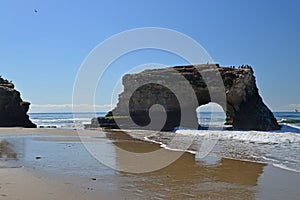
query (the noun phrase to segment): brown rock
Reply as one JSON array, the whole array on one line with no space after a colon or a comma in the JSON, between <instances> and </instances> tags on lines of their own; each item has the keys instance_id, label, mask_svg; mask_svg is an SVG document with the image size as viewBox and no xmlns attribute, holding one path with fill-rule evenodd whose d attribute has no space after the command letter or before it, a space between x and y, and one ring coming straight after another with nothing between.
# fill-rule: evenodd
<instances>
[{"instance_id":1,"label":"brown rock","mask_svg":"<svg viewBox=\"0 0 300 200\"><path fill-rule=\"evenodd\" d=\"M20 92L14 89L14 84L0 77L0 127L16 127L16 126L32 128L36 128L36 125L31 122L27 113L28 112L30 103L29 102L25 102L21 99L20 94Z\"/></svg>"},{"instance_id":2,"label":"brown rock","mask_svg":"<svg viewBox=\"0 0 300 200\"><path fill-rule=\"evenodd\" d=\"M237 69L232 67L220 67L217 65L203 64L201 65L179 66L160 69L146 70L140 73L134 74L128 74L123 77L124 90L119 96L119 100L116 108L109 112L106 117L94 118L91 125L92 127L121 128L136 128L143 129L144 126L150 129L155 129L155 127L147 127L151 120L159 119L162 115L166 114L166 122L161 130L171 130L180 125L193 128L198 127L198 121L195 109L199 106L204 105L212 101L207 85L214 87L216 94L226 94L225 105L217 101L223 108L227 116L226 124L232 124L234 129L251 130L275 130L280 128L273 114L270 110L263 102L259 94L252 68L247 65ZM204 79L203 74L213 74L219 73L222 78L224 86L220 88L214 79ZM151 118L149 115L149 109L155 104L160 104L165 110L165 112L159 110L153 111ZM194 94L190 94L183 86L186 80L192 87ZM191 95L196 95L197 101L197 105L191 103ZM188 110L188 114L182 118L182 109ZM184 80L177 78L178 73L185 78ZM175 94L168 88L176 88ZM178 98L178 93L182 98L179 104ZM127 114L129 109L130 116Z\"/></svg>"}]
</instances>

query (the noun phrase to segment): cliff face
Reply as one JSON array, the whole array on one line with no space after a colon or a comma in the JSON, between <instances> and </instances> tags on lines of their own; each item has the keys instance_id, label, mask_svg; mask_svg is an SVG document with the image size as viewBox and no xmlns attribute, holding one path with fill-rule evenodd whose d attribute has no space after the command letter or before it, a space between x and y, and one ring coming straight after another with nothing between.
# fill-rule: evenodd
<instances>
[{"instance_id":1,"label":"cliff face","mask_svg":"<svg viewBox=\"0 0 300 200\"><path fill-rule=\"evenodd\" d=\"M14 84L0 77L0 127L14 127L16 126L32 128L36 128L36 125L32 123L29 119L29 116L26 114L29 109L30 102L25 102L21 99L20 94L20 92L14 89Z\"/></svg>"},{"instance_id":2,"label":"cliff face","mask_svg":"<svg viewBox=\"0 0 300 200\"><path fill-rule=\"evenodd\" d=\"M259 94L252 68L248 66L237 69L232 67L220 67L216 65L203 64L205 65L182 66L159 69L147 70L137 74L128 74L123 77L124 92L119 95L119 101L115 109L107 114L105 118L96 118L92 120L92 126L98 126L112 128L144 128L155 129L155 127L146 127L149 123L163 115L167 119L161 130L171 130L180 125L187 127L195 128L195 123L198 123L196 112L197 107L213 101L208 85L213 87L215 95L219 93L224 95L225 103L218 102L223 108L227 116L226 123L232 125L234 129L251 130L270 130L281 129L273 114L263 102ZM218 87L218 84L208 78L202 77L203 74L216 73L216 69L221 76L222 87ZM149 117L149 109L155 104L159 104L164 108L165 112L161 110L154 110ZM193 92L188 91L184 85L187 80L193 91ZM196 96L197 103L192 103L192 95ZM188 112L188 114L183 114L183 110ZM138 126L133 125L132 121L138 125ZM182 78L177 77L179 73Z\"/></svg>"}]
</instances>

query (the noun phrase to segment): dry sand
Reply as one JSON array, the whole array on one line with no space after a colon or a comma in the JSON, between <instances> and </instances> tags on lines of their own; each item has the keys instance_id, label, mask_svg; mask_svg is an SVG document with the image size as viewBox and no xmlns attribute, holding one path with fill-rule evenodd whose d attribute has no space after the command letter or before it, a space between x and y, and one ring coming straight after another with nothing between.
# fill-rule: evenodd
<instances>
[{"instance_id":1,"label":"dry sand","mask_svg":"<svg viewBox=\"0 0 300 200\"><path fill-rule=\"evenodd\" d=\"M194 155L185 153L176 161L167 167L153 172L142 174L134 174L109 170L103 167L96 175L92 171L94 165L88 163L93 161L86 160L77 166L82 166L81 171L90 170L82 175L79 170L68 173L73 170L73 163L66 165L68 159L76 159L71 153L76 150L77 146L65 150L71 157L61 157L57 154L56 166L61 165L61 169L51 170L43 165L34 165L44 161L48 162L47 157L27 164L25 157L23 165L18 165L8 165L2 164L9 162L2 158L0 172L0 199L40 200L67 199L137 199L298 199L300 195L299 187L300 183L300 174L276 168L272 166L258 163L239 161L221 158L217 165L210 165L196 161ZM68 145L78 143L77 132L73 130L45 129L0 128L0 140L4 141L6 137L13 135L25 137L34 135L38 135L41 137L33 139L34 143L26 143L25 153L32 152L30 145L41 143L42 146L48 142L52 144ZM111 132L101 135L107 139L106 145L114 146L135 152L146 152L156 150L160 147L154 144L139 141L119 132ZM9 149L9 145L4 146L0 151L18 157L19 154L13 155L14 148ZM94 136L100 132L90 131L85 131L85 135ZM120 159L117 154L110 155L119 163ZM78 153L78 159L82 159ZM90 138L86 140L93 142ZM49 158L49 162L53 161Z\"/></svg>"}]
</instances>

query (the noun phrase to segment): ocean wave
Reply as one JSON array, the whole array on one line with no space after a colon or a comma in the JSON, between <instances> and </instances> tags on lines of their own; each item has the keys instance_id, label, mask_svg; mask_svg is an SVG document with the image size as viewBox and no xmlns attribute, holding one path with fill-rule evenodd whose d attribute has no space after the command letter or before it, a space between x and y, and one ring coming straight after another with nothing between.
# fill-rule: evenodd
<instances>
[{"instance_id":1,"label":"ocean wave","mask_svg":"<svg viewBox=\"0 0 300 200\"><path fill-rule=\"evenodd\" d=\"M209 130L210 131L200 130L177 130L176 133L185 135L187 134L193 136L210 138L214 139L227 140L237 140L245 142L250 142L268 144L289 143L300 143L300 135L299 133L289 132L275 132L253 131L224 131L226 130L221 131Z\"/></svg>"},{"instance_id":2,"label":"ocean wave","mask_svg":"<svg viewBox=\"0 0 300 200\"><path fill-rule=\"evenodd\" d=\"M273 163L272 165L275 167L285 170L294 172L298 172L299 174L300 170L300 169L294 169L283 164L277 164Z\"/></svg>"},{"instance_id":3,"label":"ocean wave","mask_svg":"<svg viewBox=\"0 0 300 200\"><path fill-rule=\"evenodd\" d=\"M283 118L283 119L278 120L279 123L285 123L289 124L300 123L300 120L298 119L290 119L292 118L288 119Z\"/></svg>"},{"instance_id":4,"label":"ocean wave","mask_svg":"<svg viewBox=\"0 0 300 200\"><path fill-rule=\"evenodd\" d=\"M297 124L289 124L284 123L280 124L282 125L282 127L281 131L287 130L285 131L290 132L299 133L300 135L300 123L299 125Z\"/></svg>"},{"instance_id":5,"label":"ocean wave","mask_svg":"<svg viewBox=\"0 0 300 200\"><path fill-rule=\"evenodd\" d=\"M32 119L32 121L37 122L49 122L47 123L55 122L60 123L64 123L68 122L66 123L77 121L90 121L90 119L88 118L71 118L69 119Z\"/></svg>"},{"instance_id":6,"label":"ocean wave","mask_svg":"<svg viewBox=\"0 0 300 200\"><path fill-rule=\"evenodd\" d=\"M54 128L71 129L75 129L73 128L79 129L83 129L85 124L89 124L90 122L90 118L63 118L59 119L32 119L33 123L37 124L38 127L45 128Z\"/></svg>"},{"instance_id":7,"label":"ocean wave","mask_svg":"<svg viewBox=\"0 0 300 200\"><path fill-rule=\"evenodd\" d=\"M298 157L300 149L300 134L292 131L300 129L297 129L286 125L279 131L237 131L215 130L178 130L174 133L164 132L158 133L144 138L145 140L160 144L161 147L172 151L183 151L195 154L196 161L200 148L205 140L218 140L215 146L208 155L223 158L259 163L270 164L278 168L284 169L289 171L300 172L300 161ZM178 146L171 145L170 141L175 137L182 137L183 141L186 136L194 137L193 143L191 145L188 149L182 149ZM206 157L200 156L200 161Z\"/></svg>"}]
</instances>

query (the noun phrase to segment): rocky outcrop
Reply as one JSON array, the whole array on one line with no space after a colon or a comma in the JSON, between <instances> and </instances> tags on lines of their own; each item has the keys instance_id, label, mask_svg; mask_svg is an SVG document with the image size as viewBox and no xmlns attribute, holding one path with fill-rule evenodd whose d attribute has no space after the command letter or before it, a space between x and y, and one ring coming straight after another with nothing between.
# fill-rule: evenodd
<instances>
[{"instance_id":1,"label":"rocky outcrop","mask_svg":"<svg viewBox=\"0 0 300 200\"><path fill-rule=\"evenodd\" d=\"M27 113L28 112L30 103L28 102L23 101L20 96L20 92L14 89L14 84L0 77L0 127L21 127L36 128L36 125L31 122Z\"/></svg>"},{"instance_id":2,"label":"rocky outcrop","mask_svg":"<svg viewBox=\"0 0 300 200\"><path fill-rule=\"evenodd\" d=\"M195 128L195 122L198 127L198 121L195 108L213 101L209 88L213 88L215 96L220 94L220 96L224 95L225 102L218 102L223 108L227 115L226 124L232 124L234 129L249 130L275 130L280 128L273 114L263 101L259 94L253 70L250 66L243 66L238 68L232 67L219 67L219 65L203 64L201 65L179 66L160 69L146 70L140 73L134 74L128 74L123 77L124 90L119 96L119 100L117 106L110 112L106 116L92 119L92 127L100 126L110 128L124 128L155 129L156 127L147 126L152 122L165 117L165 124L159 129L164 130L171 130L180 125L182 126ZM203 74L220 74L222 87L218 86L214 79L204 77ZM149 110L154 104L158 104L163 107L164 111L160 109ZM184 87L186 80L194 92L187 91L187 87ZM196 98L197 104L192 103L193 94ZM177 77L179 73L182 78ZM188 110L187 114L182 112Z\"/></svg>"}]
</instances>

